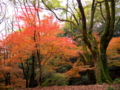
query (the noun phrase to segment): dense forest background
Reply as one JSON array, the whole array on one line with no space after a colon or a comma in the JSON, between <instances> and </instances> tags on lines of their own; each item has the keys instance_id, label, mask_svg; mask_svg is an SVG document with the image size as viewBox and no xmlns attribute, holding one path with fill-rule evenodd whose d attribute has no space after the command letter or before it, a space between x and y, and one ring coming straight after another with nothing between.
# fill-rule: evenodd
<instances>
[{"instance_id":1,"label":"dense forest background","mask_svg":"<svg viewBox=\"0 0 120 90\"><path fill-rule=\"evenodd\" d=\"M107 83L110 84L120 84L120 11L120 0L85 0L84 2L81 0L68 0L64 1L60 0L6 0L4 1L0 1L0 31L1 29L0 40L0 89L9 89L11 90L17 88L33 88L39 86L39 87L52 86L82 85L101 84Z\"/></svg>"}]
</instances>

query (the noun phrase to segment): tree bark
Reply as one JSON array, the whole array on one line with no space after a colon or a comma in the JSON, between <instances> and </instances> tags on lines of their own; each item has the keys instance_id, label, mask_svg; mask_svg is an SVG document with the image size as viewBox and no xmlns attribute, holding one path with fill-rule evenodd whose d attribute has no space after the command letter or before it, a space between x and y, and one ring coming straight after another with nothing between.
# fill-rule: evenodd
<instances>
[{"instance_id":1,"label":"tree bark","mask_svg":"<svg viewBox=\"0 0 120 90\"><path fill-rule=\"evenodd\" d=\"M40 86L42 86L41 77L42 79L42 67L41 62L40 53L37 49L37 55L39 67L39 71L40 75L39 73L38 84Z\"/></svg>"},{"instance_id":2,"label":"tree bark","mask_svg":"<svg viewBox=\"0 0 120 90\"><path fill-rule=\"evenodd\" d=\"M10 85L11 85L10 77L10 73L8 72L5 73L4 71L3 73L5 80L5 86Z\"/></svg>"},{"instance_id":3,"label":"tree bark","mask_svg":"<svg viewBox=\"0 0 120 90\"><path fill-rule=\"evenodd\" d=\"M28 71L25 72L24 64L23 63L21 59L21 65L24 77L26 81L26 88L28 88L28 74L27 76L28 72ZM27 68L28 68L28 67L27 66Z\"/></svg>"},{"instance_id":4,"label":"tree bark","mask_svg":"<svg viewBox=\"0 0 120 90\"><path fill-rule=\"evenodd\" d=\"M29 87L33 87L33 84L35 76L35 54L33 52L32 57L32 61L31 72L29 84Z\"/></svg>"}]
</instances>

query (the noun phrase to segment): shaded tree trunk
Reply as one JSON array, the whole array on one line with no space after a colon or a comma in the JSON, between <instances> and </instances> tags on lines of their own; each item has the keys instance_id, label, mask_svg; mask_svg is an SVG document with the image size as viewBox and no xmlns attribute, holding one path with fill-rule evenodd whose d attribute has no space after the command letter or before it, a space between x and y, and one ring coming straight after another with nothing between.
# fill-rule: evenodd
<instances>
[{"instance_id":1,"label":"shaded tree trunk","mask_svg":"<svg viewBox=\"0 0 120 90\"><path fill-rule=\"evenodd\" d=\"M112 80L109 74L108 67L107 59L106 50L103 50L100 56L101 61L103 68L103 74L102 72L103 76L102 74L103 78L103 82L111 83L112 81Z\"/></svg>"},{"instance_id":2,"label":"shaded tree trunk","mask_svg":"<svg viewBox=\"0 0 120 90\"><path fill-rule=\"evenodd\" d=\"M96 79L96 83L101 84L104 82L111 83L112 81L109 75L107 64L106 50L103 46L102 49L102 54L100 51L101 48L98 47L98 44L95 38L92 34L88 34L89 39L87 39L91 42L90 43L86 41L86 38L84 41L90 50L92 55L92 61L94 61L94 67ZM104 48L104 53L103 51Z\"/></svg>"},{"instance_id":3,"label":"shaded tree trunk","mask_svg":"<svg viewBox=\"0 0 120 90\"><path fill-rule=\"evenodd\" d=\"M104 82L111 83L112 81L109 75L107 61L106 50L109 43L112 37L114 30L115 14L115 4L114 0L111 0L111 6L110 6L109 6L108 2L108 0L104 0L105 9L106 13L106 19L105 23L106 25L102 33L100 40L100 49L98 46L97 40L95 38L92 34L92 31L94 16L96 5L95 2L97 0L93 0L92 6L91 9L91 16L90 25L89 32L87 32L86 23L86 18L83 7L81 1L82 0L77 0L78 4L79 11L81 12L82 20L82 27L83 31L82 29L83 40L90 50L92 55L92 58L94 62L95 71L96 81L98 84L102 84ZM110 8L108 8L111 7L111 12L110 9Z\"/></svg>"},{"instance_id":4,"label":"shaded tree trunk","mask_svg":"<svg viewBox=\"0 0 120 90\"><path fill-rule=\"evenodd\" d=\"M39 74L40 72L38 79L38 85L41 86L42 86L42 80L41 82L42 74L42 67L41 62L40 53L38 49L37 51L37 55L39 67Z\"/></svg>"},{"instance_id":5,"label":"shaded tree trunk","mask_svg":"<svg viewBox=\"0 0 120 90\"><path fill-rule=\"evenodd\" d=\"M29 87L33 87L33 85L35 77L35 55L36 54L32 53L32 62L31 71L29 83Z\"/></svg>"},{"instance_id":6,"label":"shaded tree trunk","mask_svg":"<svg viewBox=\"0 0 120 90\"><path fill-rule=\"evenodd\" d=\"M10 73L9 72L5 73L3 71L3 73L5 80L5 86L10 85L11 85L10 77Z\"/></svg>"},{"instance_id":7,"label":"shaded tree trunk","mask_svg":"<svg viewBox=\"0 0 120 90\"><path fill-rule=\"evenodd\" d=\"M95 70L96 82L100 84L102 84L102 80L101 69L101 67L102 69L101 64L99 56L99 53L95 53L93 56L94 64L95 69L94 67Z\"/></svg>"},{"instance_id":8,"label":"shaded tree trunk","mask_svg":"<svg viewBox=\"0 0 120 90\"><path fill-rule=\"evenodd\" d=\"M26 88L30 87L27 85L29 84L28 81L28 73L27 69L25 73L25 69L22 61L21 62L22 69L24 76L24 77L26 81ZM30 68L28 66L27 64L27 68Z\"/></svg>"}]
</instances>

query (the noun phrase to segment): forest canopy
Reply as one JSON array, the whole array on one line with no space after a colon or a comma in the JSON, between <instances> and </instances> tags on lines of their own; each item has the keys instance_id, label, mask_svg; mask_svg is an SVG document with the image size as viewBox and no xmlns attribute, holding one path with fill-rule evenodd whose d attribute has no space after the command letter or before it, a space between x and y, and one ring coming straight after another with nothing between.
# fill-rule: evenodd
<instances>
[{"instance_id":1,"label":"forest canopy","mask_svg":"<svg viewBox=\"0 0 120 90\"><path fill-rule=\"evenodd\" d=\"M0 1L1 2L0 7L1 12L0 13L1 35L0 42L0 89L5 88L27 88L57 85L57 86L89 84L99 84L108 83L110 84L115 83L120 83L120 44L120 29L119 31L120 24L119 9L120 0L85 0L84 2L81 0L66 0L66 2L61 0L6 0L9 2L4 1ZM13 11L12 16L8 11ZM115 75L117 71L117 75Z\"/></svg>"}]
</instances>

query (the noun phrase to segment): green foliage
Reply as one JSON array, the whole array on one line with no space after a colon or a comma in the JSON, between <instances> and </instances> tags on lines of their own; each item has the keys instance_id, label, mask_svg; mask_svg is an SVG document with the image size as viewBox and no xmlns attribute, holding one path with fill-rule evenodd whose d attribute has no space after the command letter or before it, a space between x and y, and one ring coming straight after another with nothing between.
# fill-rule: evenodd
<instances>
[{"instance_id":1,"label":"green foliage","mask_svg":"<svg viewBox=\"0 0 120 90\"><path fill-rule=\"evenodd\" d=\"M59 72L63 73L67 71L68 71L67 65L65 66L59 66L58 71L59 69Z\"/></svg>"},{"instance_id":2,"label":"green foliage","mask_svg":"<svg viewBox=\"0 0 120 90\"><path fill-rule=\"evenodd\" d=\"M85 85L89 83L88 76L87 74L81 75L83 74L79 74L82 76L80 77L74 77L70 78L69 83L69 85Z\"/></svg>"},{"instance_id":3,"label":"green foliage","mask_svg":"<svg viewBox=\"0 0 120 90\"><path fill-rule=\"evenodd\" d=\"M55 71L52 67L48 66L44 66L42 73L42 79L47 78L48 78L52 75L51 74L55 73ZM37 80L40 76L40 72L38 67L36 70L36 75L35 79Z\"/></svg>"},{"instance_id":4,"label":"green foliage","mask_svg":"<svg viewBox=\"0 0 120 90\"><path fill-rule=\"evenodd\" d=\"M109 87L111 86L107 87L107 90L115 90L114 87Z\"/></svg>"},{"instance_id":5,"label":"green foliage","mask_svg":"<svg viewBox=\"0 0 120 90\"><path fill-rule=\"evenodd\" d=\"M90 80L88 80L88 75L87 74L82 76L81 77L81 81L80 79L79 84L88 84L86 83Z\"/></svg>"},{"instance_id":6,"label":"green foliage","mask_svg":"<svg viewBox=\"0 0 120 90\"><path fill-rule=\"evenodd\" d=\"M88 75L87 74L81 77L81 83L83 83L88 81Z\"/></svg>"},{"instance_id":7,"label":"green foliage","mask_svg":"<svg viewBox=\"0 0 120 90\"><path fill-rule=\"evenodd\" d=\"M14 90L15 88L16 87L12 87L8 90Z\"/></svg>"},{"instance_id":8,"label":"green foliage","mask_svg":"<svg viewBox=\"0 0 120 90\"><path fill-rule=\"evenodd\" d=\"M116 78L114 81L115 84L118 84L116 83L120 84L120 78Z\"/></svg>"},{"instance_id":9,"label":"green foliage","mask_svg":"<svg viewBox=\"0 0 120 90\"><path fill-rule=\"evenodd\" d=\"M44 1L47 5L49 8L53 9L57 7L61 7L61 1L59 0L44 0Z\"/></svg>"},{"instance_id":10,"label":"green foliage","mask_svg":"<svg viewBox=\"0 0 120 90\"><path fill-rule=\"evenodd\" d=\"M45 86L50 86L54 85L59 86L66 86L68 82L67 82L65 78L66 78L63 74L57 73L58 74L53 74L49 77L51 78L46 78L46 79L43 83L42 85Z\"/></svg>"}]
</instances>

